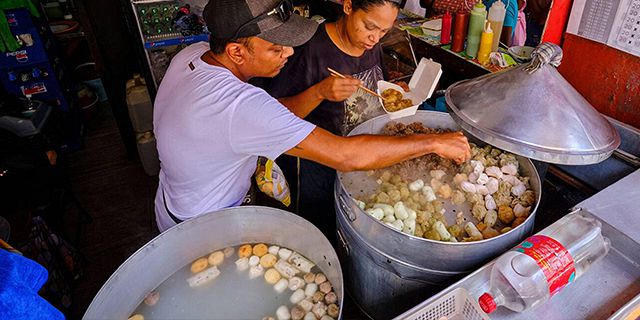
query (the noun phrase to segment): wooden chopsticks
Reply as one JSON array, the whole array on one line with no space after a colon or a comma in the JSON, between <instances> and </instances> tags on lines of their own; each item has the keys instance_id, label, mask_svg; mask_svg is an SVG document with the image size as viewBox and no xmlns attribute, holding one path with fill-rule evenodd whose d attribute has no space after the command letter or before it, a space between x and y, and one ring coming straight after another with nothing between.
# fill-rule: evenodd
<instances>
[{"instance_id":1,"label":"wooden chopsticks","mask_svg":"<svg viewBox=\"0 0 640 320\"><path fill-rule=\"evenodd\" d=\"M358 87L368 93L378 97L382 99L382 100L386 100L385 98L373 91L361 85L358 85ZM327 68L327 69L330 73L333 76L339 78L343 78L343 79L347 78L347 77L336 71L328 67Z\"/></svg>"}]
</instances>

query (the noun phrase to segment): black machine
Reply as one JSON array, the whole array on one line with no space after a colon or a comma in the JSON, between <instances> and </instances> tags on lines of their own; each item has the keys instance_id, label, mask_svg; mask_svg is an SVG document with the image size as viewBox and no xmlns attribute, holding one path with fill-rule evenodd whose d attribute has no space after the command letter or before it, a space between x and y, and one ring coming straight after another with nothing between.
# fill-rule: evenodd
<instances>
[{"instance_id":1,"label":"black machine","mask_svg":"<svg viewBox=\"0 0 640 320\"><path fill-rule=\"evenodd\" d=\"M29 96L26 98L11 96L0 101L0 128L10 132L19 137L26 137L36 135L40 132L47 120L51 112L51 106L40 101L31 100Z\"/></svg>"}]
</instances>

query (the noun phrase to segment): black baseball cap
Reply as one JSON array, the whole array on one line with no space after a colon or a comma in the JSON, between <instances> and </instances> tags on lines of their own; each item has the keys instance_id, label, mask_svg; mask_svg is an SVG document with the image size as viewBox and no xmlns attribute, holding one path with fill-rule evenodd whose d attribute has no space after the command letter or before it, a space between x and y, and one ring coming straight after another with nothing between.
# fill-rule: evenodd
<instances>
[{"instance_id":1,"label":"black baseball cap","mask_svg":"<svg viewBox=\"0 0 640 320\"><path fill-rule=\"evenodd\" d=\"M294 47L302 45L312 37L318 26L316 22L293 13L293 7L292 0L210 0L204 9L203 16L212 37L222 39L231 39L245 37L256 36L264 40L280 45Z\"/></svg>"}]
</instances>

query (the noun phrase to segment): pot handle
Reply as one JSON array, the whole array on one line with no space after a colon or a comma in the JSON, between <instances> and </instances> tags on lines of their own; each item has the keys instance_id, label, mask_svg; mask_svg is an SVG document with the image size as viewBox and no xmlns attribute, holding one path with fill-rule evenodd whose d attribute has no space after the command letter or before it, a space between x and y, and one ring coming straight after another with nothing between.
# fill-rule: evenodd
<instances>
[{"instance_id":1,"label":"pot handle","mask_svg":"<svg viewBox=\"0 0 640 320\"><path fill-rule=\"evenodd\" d=\"M348 218L351 222L356 221L357 217L354 211L356 208L359 209L353 202L353 200L349 198L350 199L345 199L345 193L347 192L341 192L338 194L337 201L338 199L338 204L344 213L346 214Z\"/></svg>"},{"instance_id":2,"label":"pot handle","mask_svg":"<svg viewBox=\"0 0 640 320\"><path fill-rule=\"evenodd\" d=\"M338 238L338 239L344 249L347 256L350 256L350 250L349 246L346 241L345 238L340 229L338 229L336 230Z\"/></svg>"},{"instance_id":3,"label":"pot handle","mask_svg":"<svg viewBox=\"0 0 640 320\"><path fill-rule=\"evenodd\" d=\"M433 280L429 280L425 279L418 274L408 274L402 271L402 268L398 268L395 266L399 263L389 259L385 260L387 261L382 261L372 256L368 253L366 253L369 257L370 261L371 261L378 266L383 269L384 269L398 277L404 280L406 280L418 282L431 285L441 285L441 283L435 282ZM428 271L428 269L424 269L423 271Z\"/></svg>"}]
</instances>

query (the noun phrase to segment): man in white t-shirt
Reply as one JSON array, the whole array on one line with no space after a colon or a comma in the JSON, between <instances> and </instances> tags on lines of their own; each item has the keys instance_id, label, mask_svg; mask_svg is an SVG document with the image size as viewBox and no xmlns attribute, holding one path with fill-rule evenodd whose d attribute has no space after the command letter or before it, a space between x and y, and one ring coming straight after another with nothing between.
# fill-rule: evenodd
<instances>
[{"instance_id":1,"label":"man in white t-shirt","mask_svg":"<svg viewBox=\"0 0 640 320\"><path fill-rule=\"evenodd\" d=\"M284 153L318 162L342 171L382 168L401 161L433 152L460 162L469 157L469 148L466 138L460 133L398 137L364 135L353 137L336 136L299 118L264 91L247 83L252 77L273 77L280 71L293 51L292 47L301 45L312 37L317 27L314 22L292 14L293 6L290 0L211 0L202 12L212 35L210 42L193 44L179 52L173 59L159 88L154 107L154 128L161 165L160 180L155 202L156 220L161 231L189 218L220 209L239 205L250 187L258 156L274 159ZM341 87L357 86L360 81L353 79L336 79Z\"/></svg>"}]
</instances>

